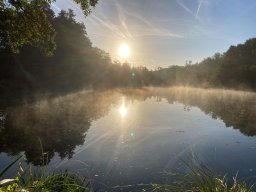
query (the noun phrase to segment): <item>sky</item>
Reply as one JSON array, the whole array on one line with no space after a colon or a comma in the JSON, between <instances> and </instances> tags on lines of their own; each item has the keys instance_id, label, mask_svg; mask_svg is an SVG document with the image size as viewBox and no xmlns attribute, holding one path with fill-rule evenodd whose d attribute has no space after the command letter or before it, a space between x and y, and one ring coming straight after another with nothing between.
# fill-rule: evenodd
<instances>
[{"instance_id":1,"label":"sky","mask_svg":"<svg viewBox=\"0 0 256 192\"><path fill-rule=\"evenodd\" d=\"M77 20L85 24L87 33L93 44L93 46L97 46L110 54L113 60L119 60L124 63L118 55L118 49L120 45L124 43L128 44L131 50L131 54L125 61L130 63L135 66L145 66L149 68L166 67L173 65L185 65L186 61L190 60L194 63L202 61L205 58L213 55L218 52L223 53L232 45L243 43L250 38L256 37L256 0L100 0L89 16L85 18L80 8L71 0L57 0L53 7L56 12L62 9L66 10L70 8L74 10L77 16Z\"/></svg>"}]
</instances>

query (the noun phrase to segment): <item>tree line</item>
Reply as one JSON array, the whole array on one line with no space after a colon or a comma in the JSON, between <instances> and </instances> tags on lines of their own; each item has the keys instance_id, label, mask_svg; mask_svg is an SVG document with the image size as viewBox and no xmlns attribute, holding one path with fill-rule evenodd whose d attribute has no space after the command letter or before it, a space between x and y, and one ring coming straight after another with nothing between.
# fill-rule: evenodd
<instances>
[{"instance_id":1,"label":"tree line","mask_svg":"<svg viewBox=\"0 0 256 192\"><path fill-rule=\"evenodd\" d=\"M223 54L217 53L213 56L205 59L202 62L193 64L189 63L184 66L171 66L167 68L163 69L161 68L155 72L159 78L159 82L163 85L185 85L207 87L217 87L226 88L243 89L247 89L256 90L256 38L252 38L247 40L244 44L239 44L236 46L232 46L225 52Z\"/></svg>"},{"instance_id":2,"label":"tree line","mask_svg":"<svg viewBox=\"0 0 256 192\"><path fill-rule=\"evenodd\" d=\"M101 49L92 46L92 43L88 37L84 24L80 23L75 20L75 15L72 10L66 11L61 11L58 16L54 16L53 11L48 7L45 12L48 21L52 27L55 34L54 39L54 51L49 54L41 47L30 43L26 43L19 47L18 52L13 51L8 45L9 41L5 33L0 32L0 57L1 63L0 68L0 89L4 98L12 96L17 97L37 93L59 93L72 92L84 89L99 88L104 89L116 87L168 86L181 85L209 87L244 88L255 90L256 86L256 38L247 40L244 44L240 44L236 46L232 46L223 54L217 53L212 57L206 58L202 62L193 64L191 62L183 66L171 66L167 68L158 68L154 70L150 70L145 67L132 67L127 63L121 63L117 61L112 61L110 55ZM1 31L7 30L4 25Z\"/></svg>"}]
</instances>

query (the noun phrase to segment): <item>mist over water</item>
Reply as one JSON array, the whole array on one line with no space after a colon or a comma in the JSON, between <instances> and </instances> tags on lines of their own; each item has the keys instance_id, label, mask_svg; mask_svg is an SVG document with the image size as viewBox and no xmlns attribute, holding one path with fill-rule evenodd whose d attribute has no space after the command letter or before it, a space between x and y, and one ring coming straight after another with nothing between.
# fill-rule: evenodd
<instances>
[{"instance_id":1,"label":"mist over water","mask_svg":"<svg viewBox=\"0 0 256 192\"><path fill-rule=\"evenodd\" d=\"M48 99L41 99L35 102L2 108L0 116L0 169L6 166L17 154L24 153L28 162L36 166L42 164L41 151L39 139L42 143L43 149L47 154L48 169L55 170L68 170L90 178L97 189L127 190L145 188L151 183L165 183L168 179L164 176L163 171L187 172L182 164L182 160L191 163L197 157L204 164L222 174L227 173L232 176L239 172L238 177L242 178L252 176L256 173L255 157L256 147L256 93L217 89L204 89L184 87L168 88L121 89L108 91L85 91Z\"/></svg>"}]
</instances>

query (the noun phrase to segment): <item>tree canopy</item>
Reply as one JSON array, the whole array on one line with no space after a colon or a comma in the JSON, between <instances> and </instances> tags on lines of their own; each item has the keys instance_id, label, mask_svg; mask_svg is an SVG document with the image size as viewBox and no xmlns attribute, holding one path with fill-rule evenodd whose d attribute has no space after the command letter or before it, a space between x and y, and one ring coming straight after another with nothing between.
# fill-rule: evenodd
<instances>
[{"instance_id":1,"label":"tree canopy","mask_svg":"<svg viewBox=\"0 0 256 192\"><path fill-rule=\"evenodd\" d=\"M51 22L54 16L54 14L50 8L50 5L56 0L0 0L0 49L4 49L8 48L11 52L15 53L19 53L20 49L25 45L31 45L35 47L39 47L42 51L51 56L56 48L56 45L54 39L56 34ZM85 15L89 15L92 6L93 7L97 4L98 0L73 0L78 4L79 4Z\"/></svg>"}]
</instances>

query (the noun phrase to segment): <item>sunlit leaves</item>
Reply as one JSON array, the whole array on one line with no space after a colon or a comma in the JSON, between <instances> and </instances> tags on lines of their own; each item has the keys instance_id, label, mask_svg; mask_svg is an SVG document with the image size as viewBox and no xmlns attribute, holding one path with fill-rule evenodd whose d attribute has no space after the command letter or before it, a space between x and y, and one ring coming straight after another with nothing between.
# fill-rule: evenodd
<instances>
[{"instance_id":1,"label":"sunlit leaves","mask_svg":"<svg viewBox=\"0 0 256 192\"><path fill-rule=\"evenodd\" d=\"M88 15L89 14L91 10L90 8L91 6L93 7L97 4L98 0L73 0L78 4L79 4L84 12L85 15Z\"/></svg>"},{"instance_id":2,"label":"sunlit leaves","mask_svg":"<svg viewBox=\"0 0 256 192\"><path fill-rule=\"evenodd\" d=\"M53 15L49 5L48 1L30 1L32 2L24 1L15 1L14 0L7 2L2 2L0 10L0 16L1 20L0 25L0 40L1 48L9 49L10 51L15 53L19 53L20 48L24 45L30 45L41 48L46 54L51 55L55 47L54 39L55 35L54 30L50 21L52 19Z\"/></svg>"},{"instance_id":3,"label":"sunlit leaves","mask_svg":"<svg viewBox=\"0 0 256 192\"><path fill-rule=\"evenodd\" d=\"M55 30L53 29L52 22L54 15L50 7L54 0L0 0L0 49L5 49L9 50L14 53L19 53L20 49L25 45L29 45L34 46L39 48L48 55L52 55L56 47L54 39L55 39ZM80 5L86 16L90 13L90 6L96 6L97 0L73 0Z\"/></svg>"}]
</instances>

